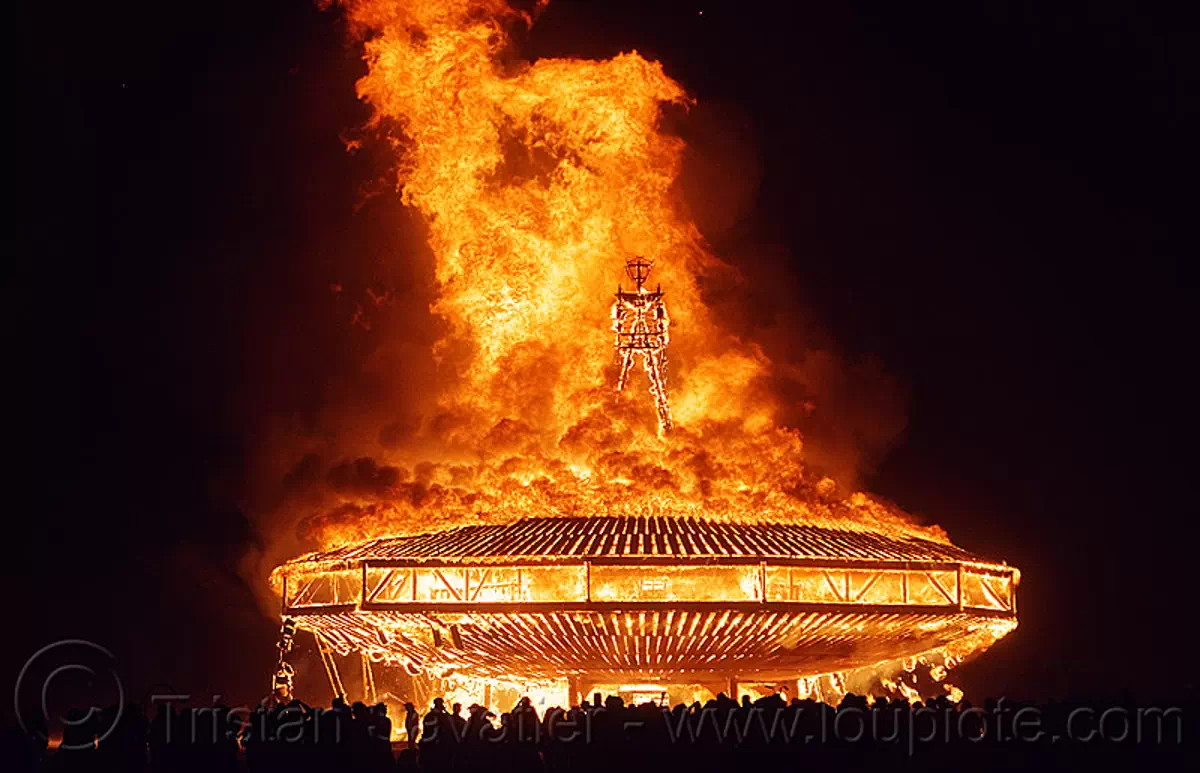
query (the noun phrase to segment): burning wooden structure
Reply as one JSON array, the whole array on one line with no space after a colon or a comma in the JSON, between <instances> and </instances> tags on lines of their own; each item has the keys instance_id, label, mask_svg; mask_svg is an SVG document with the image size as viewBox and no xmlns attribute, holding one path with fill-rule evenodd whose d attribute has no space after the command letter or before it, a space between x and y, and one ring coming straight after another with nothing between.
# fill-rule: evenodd
<instances>
[{"instance_id":1,"label":"burning wooden structure","mask_svg":"<svg viewBox=\"0 0 1200 773\"><path fill-rule=\"evenodd\" d=\"M357 0L341 4L361 41L366 69L356 92L374 110L372 124L394 152L401 199L427 226L438 296L429 309L442 332L431 353L439 371L416 404L404 391L420 384L400 378L394 406L348 411L349 432L314 432L300 443L307 493L296 499L304 537L325 548L282 564L271 575L286 617L317 636L335 692L342 692L331 654L362 655L364 693L373 694L372 665L389 664L416 676L468 675L478 681L570 680L575 689L613 682L647 695L664 685L796 679L854 671L942 652L940 670L1015 628L1017 570L956 548L939 528L918 524L890 504L839 486L807 466L803 437L782 418L795 395L788 367L778 369L762 348L726 326L704 290L722 285L733 268L712 252L679 199L686 146L672 118L695 100L656 63L630 51L607 60L544 58L516 65L513 31L533 24L536 13L500 1ZM638 357L648 377L654 408L625 391ZM624 258L628 282L612 295L615 261ZM372 361L371 369L408 366L390 355ZM381 432L401 415L404 433ZM674 360L668 391L667 346Z\"/></svg>"},{"instance_id":2,"label":"burning wooden structure","mask_svg":"<svg viewBox=\"0 0 1200 773\"><path fill-rule=\"evenodd\" d=\"M987 631L995 638L1016 626L1017 570L946 544L882 534L794 524L742 524L664 517L600 517L592 518L528 518L508 525L463 527L421 535L380 539L298 558L278 568L273 577L283 597L284 614L315 634L326 652L361 653L366 661L403 666L410 673L459 673L487 679L570 678L580 691L601 682L699 683L792 680L930 652Z\"/></svg>"}]
</instances>

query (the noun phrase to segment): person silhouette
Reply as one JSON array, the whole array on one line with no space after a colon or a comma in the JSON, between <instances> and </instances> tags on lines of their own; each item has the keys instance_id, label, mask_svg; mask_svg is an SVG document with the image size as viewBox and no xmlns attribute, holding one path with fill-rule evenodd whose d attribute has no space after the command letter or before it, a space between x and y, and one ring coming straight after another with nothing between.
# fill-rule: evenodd
<instances>
[{"instance_id":1,"label":"person silhouette","mask_svg":"<svg viewBox=\"0 0 1200 773\"><path fill-rule=\"evenodd\" d=\"M416 750L420 726L420 719L413 702L406 702L403 707L405 713L404 724L406 736L406 745L408 749Z\"/></svg>"}]
</instances>

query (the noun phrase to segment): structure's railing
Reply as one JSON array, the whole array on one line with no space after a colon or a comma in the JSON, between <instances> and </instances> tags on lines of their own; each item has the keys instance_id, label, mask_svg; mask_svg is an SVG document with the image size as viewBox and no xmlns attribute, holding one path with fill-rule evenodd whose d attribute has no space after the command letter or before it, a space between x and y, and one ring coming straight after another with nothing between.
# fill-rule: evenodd
<instances>
[{"instance_id":1,"label":"structure's railing","mask_svg":"<svg viewBox=\"0 0 1200 773\"><path fill-rule=\"evenodd\" d=\"M579 604L581 608L600 605L655 603L709 604L714 603L836 605L923 607L1015 615L1016 571L1012 568L968 563L894 564L822 564L811 561L710 562L692 565L632 560L500 565L471 565L389 562L364 562L360 566L286 575L283 590L286 614L314 613L324 609L420 610L481 605Z\"/></svg>"}]
</instances>

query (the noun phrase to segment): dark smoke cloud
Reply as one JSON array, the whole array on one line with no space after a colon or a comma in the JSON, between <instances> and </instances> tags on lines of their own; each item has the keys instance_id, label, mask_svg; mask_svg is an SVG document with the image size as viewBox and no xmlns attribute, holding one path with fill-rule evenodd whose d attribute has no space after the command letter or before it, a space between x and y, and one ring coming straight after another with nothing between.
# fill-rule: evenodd
<instances>
[{"instance_id":1,"label":"dark smoke cloud","mask_svg":"<svg viewBox=\"0 0 1200 773\"><path fill-rule=\"evenodd\" d=\"M806 256L793 254L768 238L777 225L756 208L764 171L755 144L755 128L750 117L734 104L700 102L670 127L689 143L678 188L685 206L716 253L730 264L730 269L711 271L701 277L704 298L724 327L743 339L759 345L773 364L769 392L779 400L781 424L801 430L805 440L805 460L814 471L835 478L844 490L855 489L902 436L907 424L908 388L871 354L842 352L835 337L806 309L805 290L796 279Z\"/></svg>"},{"instance_id":2,"label":"dark smoke cloud","mask_svg":"<svg viewBox=\"0 0 1200 773\"><path fill-rule=\"evenodd\" d=\"M362 457L353 461L344 461L330 469L326 476L328 483L335 491L352 493L365 496L384 497L396 491L399 484L408 477L408 472L401 467L379 464L372 457Z\"/></svg>"}]
</instances>

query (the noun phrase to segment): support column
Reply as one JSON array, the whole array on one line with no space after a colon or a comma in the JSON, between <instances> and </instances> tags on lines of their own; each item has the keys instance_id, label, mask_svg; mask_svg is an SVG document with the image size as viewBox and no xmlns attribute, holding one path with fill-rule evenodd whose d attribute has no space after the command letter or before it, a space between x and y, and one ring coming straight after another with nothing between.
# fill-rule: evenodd
<instances>
[{"instance_id":1,"label":"support column","mask_svg":"<svg viewBox=\"0 0 1200 773\"><path fill-rule=\"evenodd\" d=\"M729 697L735 701L739 700L738 690L739 692L739 685L737 677L731 674L728 679L728 691Z\"/></svg>"},{"instance_id":2,"label":"support column","mask_svg":"<svg viewBox=\"0 0 1200 773\"><path fill-rule=\"evenodd\" d=\"M336 661L331 648L318 633L313 632L314 639L316 640L318 652L330 683L331 690L334 698L345 697L345 689L341 680Z\"/></svg>"}]
</instances>

